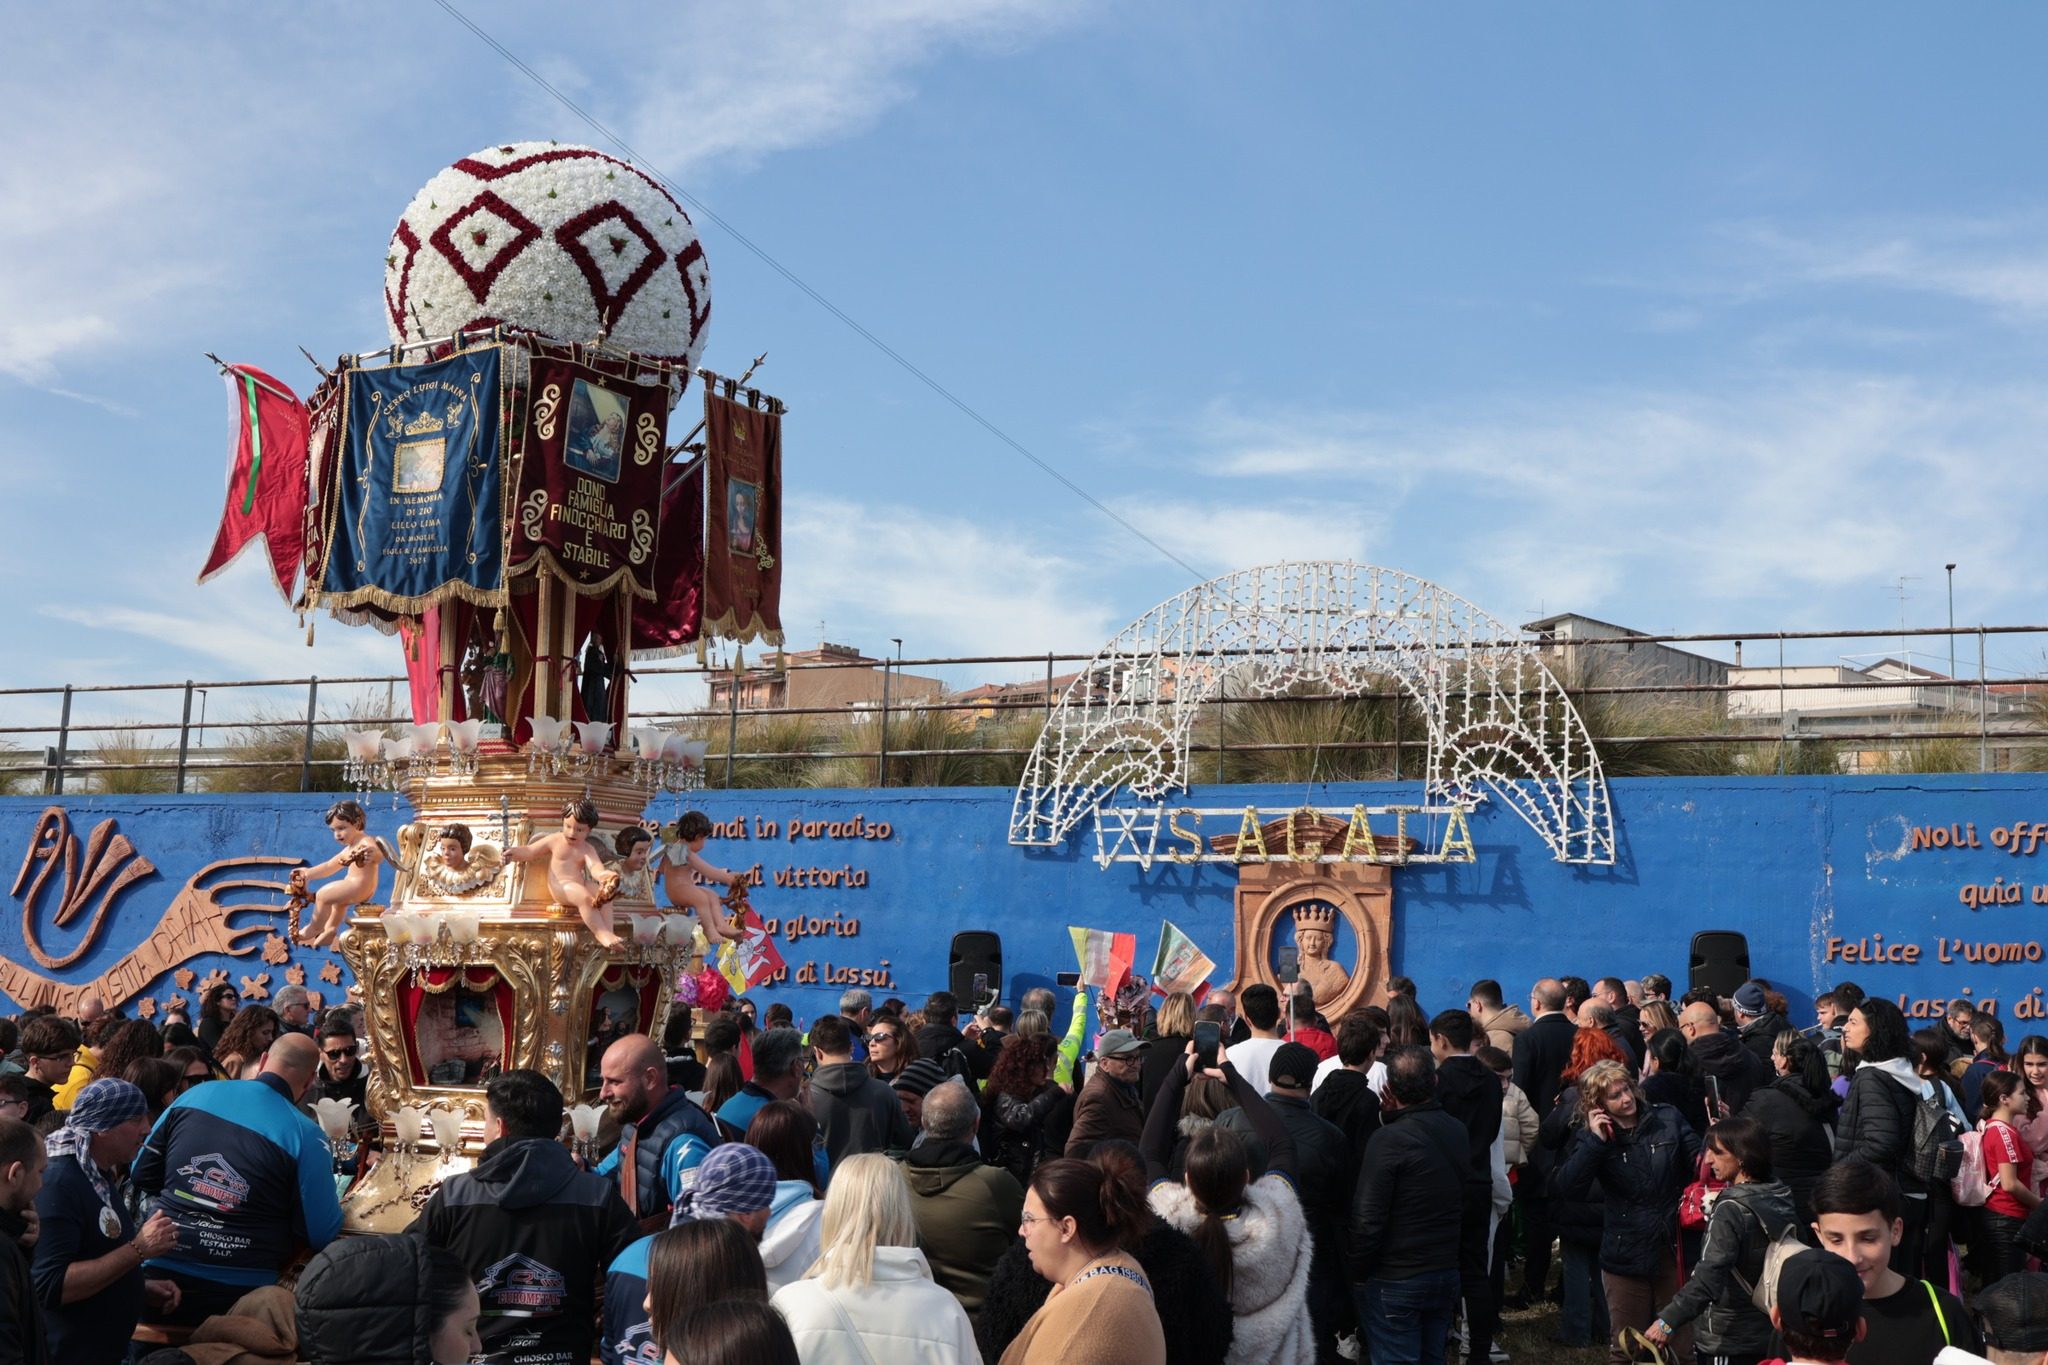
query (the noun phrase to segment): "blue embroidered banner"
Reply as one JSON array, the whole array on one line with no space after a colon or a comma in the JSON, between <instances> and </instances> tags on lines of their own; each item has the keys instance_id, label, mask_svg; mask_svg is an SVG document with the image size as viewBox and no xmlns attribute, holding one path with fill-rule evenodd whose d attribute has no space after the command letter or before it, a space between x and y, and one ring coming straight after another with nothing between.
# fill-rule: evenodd
<instances>
[{"instance_id":1,"label":"blue embroidered banner","mask_svg":"<svg viewBox=\"0 0 2048 1365\"><path fill-rule=\"evenodd\" d=\"M321 512L327 527L325 555L312 605L414 615L450 597L482 605L504 605L503 429L500 349L493 344L432 363L350 370L344 375L346 436L332 487L322 491Z\"/></svg>"}]
</instances>

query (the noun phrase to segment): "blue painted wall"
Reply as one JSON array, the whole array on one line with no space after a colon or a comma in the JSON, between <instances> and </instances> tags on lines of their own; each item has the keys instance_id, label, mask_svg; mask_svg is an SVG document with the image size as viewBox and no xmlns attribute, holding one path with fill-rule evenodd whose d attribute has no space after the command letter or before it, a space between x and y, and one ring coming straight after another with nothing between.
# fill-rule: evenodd
<instances>
[{"instance_id":1,"label":"blue painted wall","mask_svg":"<svg viewBox=\"0 0 2048 1365\"><path fill-rule=\"evenodd\" d=\"M1542 973L1684 976L1689 935L1706 927L1746 932L1756 971L1784 987L1803 1008L1817 990L1844 978L1927 1011L1956 993L1996 1001L1999 1014L2033 1032L2048 979L2048 823L2012 842L2006 832L2048 819L2048 776L1972 775L1885 778L1645 779L1612 783L1622 855L1611 869L1559 866L1527 826L1494 802L1474 817L1477 863L1396 871L1392 970L1414 977L1429 1008L1461 1003L1473 978L1496 976L1514 993ZM754 896L793 972L814 964L817 984L766 986L762 998L787 1000L803 1019L834 1007L843 972L870 973L877 993L914 999L944 983L948 939L959 928L992 928L1003 935L1007 998L1073 967L1067 924L1135 931L1141 972L1149 967L1161 919L1171 919L1229 968L1231 867L1096 867L1088 833L1060 851L1027 851L1007 845L1008 790L706 792L697 803L717 822L740 821L750 837L713 840L706 856L731 868L759 868L766 882ZM61 979L87 981L147 935L184 882L208 861L254 853L324 857L332 844L319 819L326 796L66 798L73 832L81 841L108 816L161 871L120 898L100 945ZM1275 814L1305 800L1303 788L1196 788L1189 806L1259 806ZM0 864L18 867L43 799L0 800ZM1413 783L1322 786L1305 795L1320 806L1417 800ZM0 916L0 955L27 964L20 896ZM191 962L201 979L216 967L282 984L283 968L250 958ZM387 796L369 802L372 831L391 837L407 812ZM34 913L46 948L72 941L52 927L54 886ZM314 990L327 955L292 949ZM2018 945L2015 961L1985 961L1984 945ZM1972 908L1979 886L2013 899ZM1874 961L1877 953L1909 950L1918 961ZM677 807L665 796L648 813L671 819ZM162 979L144 994L169 995L175 986Z\"/></svg>"}]
</instances>

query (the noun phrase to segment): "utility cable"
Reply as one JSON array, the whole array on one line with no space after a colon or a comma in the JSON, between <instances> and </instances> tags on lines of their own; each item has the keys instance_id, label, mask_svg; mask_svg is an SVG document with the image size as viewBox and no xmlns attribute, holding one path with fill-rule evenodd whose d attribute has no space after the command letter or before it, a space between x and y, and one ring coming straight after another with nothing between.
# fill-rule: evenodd
<instances>
[{"instance_id":1,"label":"utility cable","mask_svg":"<svg viewBox=\"0 0 2048 1365\"><path fill-rule=\"evenodd\" d=\"M636 165L811 300L957 410L1121 528L1200 581L1210 577L1159 543L1041 456L1035 453L859 322L693 194L641 157L625 140L535 70L449 0L433 0L444 11Z\"/></svg>"}]
</instances>

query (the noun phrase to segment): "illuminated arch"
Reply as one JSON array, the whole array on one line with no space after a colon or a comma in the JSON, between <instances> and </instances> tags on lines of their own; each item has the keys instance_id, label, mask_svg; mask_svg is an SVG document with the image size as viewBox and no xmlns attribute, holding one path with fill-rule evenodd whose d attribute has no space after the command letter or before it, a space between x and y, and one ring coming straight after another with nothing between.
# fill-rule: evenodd
<instances>
[{"instance_id":1,"label":"illuminated arch","mask_svg":"<svg viewBox=\"0 0 2048 1365\"><path fill-rule=\"evenodd\" d=\"M1013 804L1009 841L1024 846L1057 846L1088 816L1124 790L1155 804L1188 785L1190 751L1201 707L1221 695L1227 676L1233 695L1274 696L1310 685L1341 695L1373 691L1391 677L1415 700L1427 729L1425 792L1430 800L1476 804L1496 795L1542 836L1557 861L1609 865L1616 857L1612 815L1599 757L1575 708L1534 647L1498 620L1433 583L1390 569L1336 560L1248 568L1205 582L1155 607L1112 639L1069 686L1035 744Z\"/></svg>"}]
</instances>

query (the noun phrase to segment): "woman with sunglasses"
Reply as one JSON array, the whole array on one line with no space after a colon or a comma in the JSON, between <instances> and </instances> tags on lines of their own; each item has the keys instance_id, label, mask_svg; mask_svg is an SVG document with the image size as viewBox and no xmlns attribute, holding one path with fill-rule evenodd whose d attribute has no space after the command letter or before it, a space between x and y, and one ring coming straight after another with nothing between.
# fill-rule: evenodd
<instances>
[{"instance_id":1,"label":"woman with sunglasses","mask_svg":"<svg viewBox=\"0 0 2048 1365\"><path fill-rule=\"evenodd\" d=\"M868 1069L874 1077L887 1083L893 1081L909 1063L918 1059L919 1053L914 1036L900 1020L890 1014L876 1017L864 1040L869 1052Z\"/></svg>"}]
</instances>

